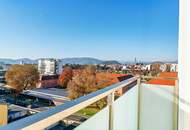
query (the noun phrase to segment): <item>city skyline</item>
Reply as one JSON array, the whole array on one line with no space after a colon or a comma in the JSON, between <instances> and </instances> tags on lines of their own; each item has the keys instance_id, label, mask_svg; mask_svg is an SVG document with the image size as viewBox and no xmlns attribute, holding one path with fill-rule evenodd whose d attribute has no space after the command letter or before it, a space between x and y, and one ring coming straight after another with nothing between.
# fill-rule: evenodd
<instances>
[{"instance_id":1,"label":"city skyline","mask_svg":"<svg viewBox=\"0 0 190 130\"><path fill-rule=\"evenodd\" d=\"M34 59L44 57L62 58L71 57L92 57L104 60L117 60L121 61L134 60L135 57L143 61L174 61L177 59L178 27L178 0L161 0L152 2L149 0L144 1L138 0L121 0L117 1L111 0L95 0L91 1L85 0L75 0L69 1L65 0L61 1L22 1L24 0L16 1L9 0L11 1L0 1L0 19L1 17L0 26L1 30L0 31L0 58L30 58Z\"/></svg>"}]
</instances>

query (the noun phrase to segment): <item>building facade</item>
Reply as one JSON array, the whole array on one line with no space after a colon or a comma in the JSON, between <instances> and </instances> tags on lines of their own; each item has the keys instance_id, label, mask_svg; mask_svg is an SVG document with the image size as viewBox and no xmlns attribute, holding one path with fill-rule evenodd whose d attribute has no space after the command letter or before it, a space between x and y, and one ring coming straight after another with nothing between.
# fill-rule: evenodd
<instances>
[{"instance_id":1,"label":"building facade","mask_svg":"<svg viewBox=\"0 0 190 130\"><path fill-rule=\"evenodd\" d=\"M60 61L56 59L42 59L38 60L38 70L41 75L51 75L60 74L62 71L62 65Z\"/></svg>"},{"instance_id":2,"label":"building facade","mask_svg":"<svg viewBox=\"0 0 190 130\"><path fill-rule=\"evenodd\" d=\"M37 85L37 88L49 88L58 86L58 81L59 75L40 75L40 77L39 81Z\"/></svg>"},{"instance_id":3,"label":"building facade","mask_svg":"<svg viewBox=\"0 0 190 130\"><path fill-rule=\"evenodd\" d=\"M0 70L0 83L5 83L5 75L6 71L4 70Z\"/></svg>"},{"instance_id":4,"label":"building facade","mask_svg":"<svg viewBox=\"0 0 190 130\"><path fill-rule=\"evenodd\" d=\"M173 72L178 72L178 64L171 64L171 66L170 71Z\"/></svg>"}]
</instances>

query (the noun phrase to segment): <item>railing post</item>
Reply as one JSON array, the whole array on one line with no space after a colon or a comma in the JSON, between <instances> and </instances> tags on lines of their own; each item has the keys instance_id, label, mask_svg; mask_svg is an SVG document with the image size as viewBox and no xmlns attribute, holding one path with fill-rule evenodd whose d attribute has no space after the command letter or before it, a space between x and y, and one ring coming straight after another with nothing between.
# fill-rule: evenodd
<instances>
[{"instance_id":1,"label":"railing post","mask_svg":"<svg viewBox=\"0 0 190 130\"><path fill-rule=\"evenodd\" d=\"M107 104L109 108L109 130L113 130L114 116L113 105L115 96L114 98L114 92L112 92L109 96L108 94L107 100Z\"/></svg>"},{"instance_id":2,"label":"railing post","mask_svg":"<svg viewBox=\"0 0 190 130\"><path fill-rule=\"evenodd\" d=\"M137 81L138 91L138 108L137 113L138 111L137 116L137 120L138 118L137 123L137 130L140 130L140 104L141 106L140 101L140 95L141 97L140 93L141 87L140 88L141 84L141 77L138 77Z\"/></svg>"},{"instance_id":3,"label":"railing post","mask_svg":"<svg viewBox=\"0 0 190 130\"><path fill-rule=\"evenodd\" d=\"M175 80L174 94L173 95L174 99L173 103L174 101L173 106L173 130L178 130L178 112L179 108L178 110L179 104L179 88L178 90L179 86L179 81L177 80Z\"/></svg>"}]
</instances>

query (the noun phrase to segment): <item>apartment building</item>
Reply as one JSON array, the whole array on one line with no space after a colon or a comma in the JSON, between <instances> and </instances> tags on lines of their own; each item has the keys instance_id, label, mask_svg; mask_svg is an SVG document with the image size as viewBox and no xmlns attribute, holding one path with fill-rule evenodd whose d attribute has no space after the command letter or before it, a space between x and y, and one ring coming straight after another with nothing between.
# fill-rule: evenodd
<instances>
[{"instance_id":1,"label":"apartment building","mask_svg":"<svg viewBox=\"0 0 190 130\"><path fill-rule=\"evenodd\" d=\"M0 70L0 83L5 83L5 75L6 71L4 70Z\"/></svg>"},{"instance_id":2,"label":"apartment building","mask_svg":"<svg viewBox=\"0 0 190 130\"><path fill-rule=\"evenodd\" d=\"M60 74L62 71L62 65L60 61L56 59L50 59L46 58L48 59L42 59L38 60L38 70L41 75L51 75Z\"/></svg>"},{"instance_id":3,"label":"apartment building","mask_svg":"<svg viewBox=\"0 0 190 130\"><path fill-rule=\"evenodd\" d=\"M7 81L5 81L5 76L6 72L9 68L11 65L2 63L0 63L0 83L4 83L3 84Z\"/></svg>"}]
</instances>

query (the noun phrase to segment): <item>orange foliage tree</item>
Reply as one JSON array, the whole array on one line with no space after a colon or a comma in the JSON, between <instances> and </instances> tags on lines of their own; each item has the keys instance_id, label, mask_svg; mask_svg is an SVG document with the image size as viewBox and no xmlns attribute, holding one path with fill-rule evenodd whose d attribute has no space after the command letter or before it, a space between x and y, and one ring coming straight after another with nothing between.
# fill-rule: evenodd
<instances>
[{"instance_id":1,"label":"orange foliage tree","mask_svg":"<svg viewBox=\"0 0 190 130\"><path fill-rule=\"evenodd\" d=\"M88 66L83 69L82 69L75 71L75 74L72 80L68 83L69 97L72 99L74 99L89 93L95 90L96 81L95 79L95 75L96 77L94 66Z\"/></svg>"},{"instance_id":2,"label":"orange foliage tree","mask_svg":"<svg viewBox=\"0 0 190 130\"><path fill-rule=\"evenodd\" d=\"M96 70L95 66L86 66L85 68L77 71L74 76L72 80L68 83L69 97L72 99L79 98L77 97L83 96L90 93L98 90L113 84L117 82L116 81L110 74L111 73L97 73ZM104 105L105 107L106 102L105 100L98 101L100 102L95 103L98 108L101 109Z\"/></svg>"},{"instance_id":3,"label":"orange foliage tree","mask_svg":"<svg viewBox=\"0 0 190 130\"><path fill-rule=\"evenodd\" d=\"M72 80L73 75L73 71L70 67L66 67L66 69L65 67L62 73L59 78L59 81L58 82L61 87L66 88L67 88L67 85L70 80Z\"/></svg>"}]
</instances>

